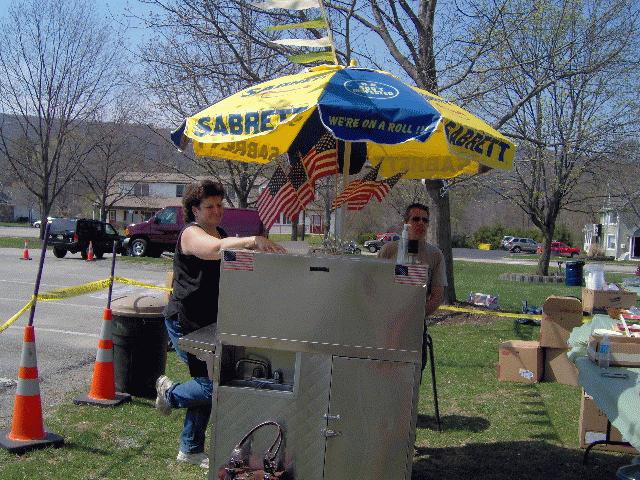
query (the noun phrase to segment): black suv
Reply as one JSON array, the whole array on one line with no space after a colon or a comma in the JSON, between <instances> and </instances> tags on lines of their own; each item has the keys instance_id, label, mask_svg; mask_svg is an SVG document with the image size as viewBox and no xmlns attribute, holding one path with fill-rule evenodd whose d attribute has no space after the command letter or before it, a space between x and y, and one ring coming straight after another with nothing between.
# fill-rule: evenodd
<instances>
[{"instance_id":1,"label":"black suv","mask_svg":"<svg viewBox=\"0 0 640 480\"><path fill-rule=\"evenodd\" d=\"M116 253L122 253L122 242L123 236L119 235L115 228L110 224L102 221L87 219L60 218L52 220L49 234L48 245L52 246L54 255L58 258L63 258L67 252L75 253L80 252L83 259L87 259L89 242L92 242L92 247L96 258L101 259L104 254L112 251L114 240L116 243Z\"/></svg>"}]
</instances>

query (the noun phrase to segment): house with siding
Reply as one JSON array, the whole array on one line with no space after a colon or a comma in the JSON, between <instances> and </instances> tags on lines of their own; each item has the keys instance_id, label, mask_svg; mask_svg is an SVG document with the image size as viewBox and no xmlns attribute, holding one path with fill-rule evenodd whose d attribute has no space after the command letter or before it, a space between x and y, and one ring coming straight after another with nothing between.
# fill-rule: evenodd
<instances>
[{"instance_id":1,"label":"house with siding","mask_svg":"<svg viewBox=\"0 0 640 480\"><path fill-rule=\"evenodd\" d=\"M211 178L210 176L191 176L174 173L158 173L122 172L117 179L114 195L119 197L108 210L108 221L114 225L122 226L147 220L155 213L165 207L170 206L181 205L184 190L189 183L200 180ZM305 212L300 214L298 221L300 226L304 223L304 229L306 234L313 233L322 234L324 230L324 217L321 211L311 207ZM280 218L270 229L269 234L291 234L292 228L292 222L281 213ZM250 200L255 200L266 186L267 178L255 192ZM227 193L232 202L235 198L235 192L229 190Z\"/></svg>"},{"instance_id":2,"label":"house with siding","mask_svg":"<svg viewBox=\"0 0 640 480\"><path fill-rule=\"evenodd\" d=\"M599 212L599 224L586 224L583 230L585 237L584 251L588 253L595 248L604 255L612 257L618 260L640 260L640 217L631 207L622 208L608 205Z\"/></svg>"}]
</instances>

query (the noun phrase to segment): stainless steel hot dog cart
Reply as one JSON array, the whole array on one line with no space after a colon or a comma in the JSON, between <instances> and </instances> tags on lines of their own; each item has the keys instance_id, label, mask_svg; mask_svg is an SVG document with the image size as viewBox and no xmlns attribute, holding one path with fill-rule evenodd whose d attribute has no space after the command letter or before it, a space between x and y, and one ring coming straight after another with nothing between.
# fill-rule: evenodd
<instances>
[{"instance_id":1,"label":"stainless steel hot dog cart","mask_svg":"<svg viewBox=\"0 0 640 480\"><path fill-rule=\"evenodd\" d=\"M394 263L363 257L304 256L255 253L244 263L222 261L218 323L187 336L180 342L185 349L209 359L210 372L215 385L211 418L210 480L216 478L217 467L227 460L234 446L250 428L265 420L275 420L284 427L285 439L282 460L295 479L302 480L410 479L411 475L416 421L425 297L424 287L395 283ZM272 438L267 431L255 437L251 451L258 463Z\"/></svg>"}]
</instances>

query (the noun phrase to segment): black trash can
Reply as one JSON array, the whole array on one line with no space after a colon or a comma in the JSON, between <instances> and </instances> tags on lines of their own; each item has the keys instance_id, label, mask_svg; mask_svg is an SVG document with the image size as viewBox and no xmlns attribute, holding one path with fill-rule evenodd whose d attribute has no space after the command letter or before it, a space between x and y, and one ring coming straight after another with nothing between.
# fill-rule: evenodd
<instances>
[{"instance_id":1,"label":"black trash can","mask_svg":"<svg viewBox=\"0 0 640 480\"><path fill-rule=\"evenodd\" d=\"M163 310L167 303L166 297L154 297L145 295L123 297L112 302L113 326L112 334L116 390L138 396L149 398L156 398L155 380L165 372L168 337L164 321Z\"/></svg>"},{"instance_id":2,"label":"black trash can","mask_svg":"<svg viewBox=\"0 0 640 480\"><path fill-rule=\"evenodd\" d=\"M583 280L583 267L586 262L580 261L571 261L565 263L565 286L582 286Z\"/></svg>"}]
</instances>

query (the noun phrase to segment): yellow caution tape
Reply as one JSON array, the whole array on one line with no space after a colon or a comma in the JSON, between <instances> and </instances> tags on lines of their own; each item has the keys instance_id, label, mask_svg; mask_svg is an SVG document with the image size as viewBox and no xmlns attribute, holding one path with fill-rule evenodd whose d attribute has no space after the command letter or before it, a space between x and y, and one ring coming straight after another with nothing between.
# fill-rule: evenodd
<instances>
[{"instance_id":1,"label":"yellow caution tape","mask_svg":"<svg viewBox=\"0 0 640 480\"><path fill-rule=\"evenodd\" d=\"M111 283L111 279L108 278L81 285L52 290L37 295L37 300L44 301L53 301L91 293L107 288ZM145 283L123 277L115 276L114 281L120 283L145 288L167 291L171 291L171 287L163 287ZM4 331L29 309L33 305L35 298L33 298L14 315L10 318L4 324L0 325L0 332Z\"/></svg>"},{"instance_id":2,"label":"yellow caution tape","mask_svg":"<svg viewBox=\"0 0 640 480\"><path fill-rule=\"evenodd\" d=\"M0 332L4 331L6 329L12 324L23 314L28 310L30 309L32 305L34 300L33 301L33 297L22 309L10 318L4 324L0 325Z\"/></svg>"},{"instance_id":3,"label":"yellow caution tape","mask_svg":"<svg viewBox=\"0 0 640 480\"><path fill-rule=\"evenodd\" d=\"M125 278L123 277L115 276L114 279L116 282L135 286L147 288L161 290L166 291L170 291L173 289L170 287L166 287L147 284L134 280Z\"/></svg>"},{"instance_id":4,"label":"yellow caution tape","mask_svg":"<svg viewBox=\"0 0 640 480\"><path fill-rule=\"evenodd\" d=\"M489 315L502 317L513 318L522 318L536 320L541 320L542 315L527 314L521 313L498 312L490 310L477 309L457 307L447 305L443 305L439 307L440 310L444 310L468 313Z\"/></svg>"},{"instance_id":5,"label":"yellow caution tape","mask_svg":"<svg viewBox=\"0 0 640 480\"><path fill-rule=\"evenodd\" d=\"M95 292L103 289L109 287L110 283L110 279L102 279L104 280L99 280L82 285L52 290L44 293L38 294L37 299L44 301L59 300L76 296Z\"/></svg>"}]
</instances>

